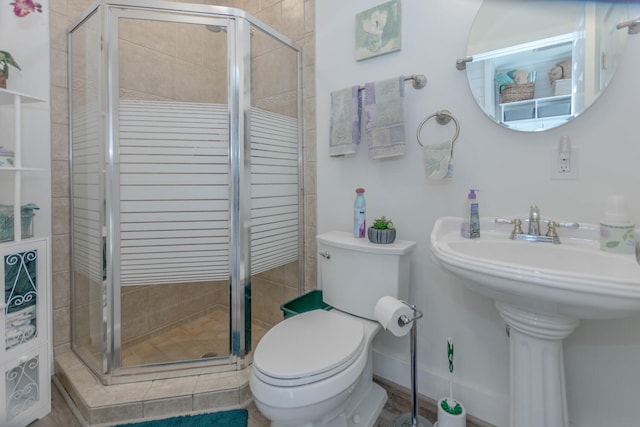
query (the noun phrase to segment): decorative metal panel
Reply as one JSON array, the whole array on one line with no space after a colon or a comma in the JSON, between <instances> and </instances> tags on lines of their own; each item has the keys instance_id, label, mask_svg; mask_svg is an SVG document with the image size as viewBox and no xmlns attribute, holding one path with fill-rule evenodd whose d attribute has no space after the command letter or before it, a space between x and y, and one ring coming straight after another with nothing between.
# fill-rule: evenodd
<instances>
[{"instance_id":1,"label":"decorative metal panel","mask_svg":"<svg viewBox=\"0 0 640 427\"><path fill-rule=\"evenodd\" d=\"M6 421L10 421L26 411L32 406L40 401L39 374L39 367L40 363L39 356L36 356L12 368L5 372L6 402Z\"/></svg>"},{"instance_id":2,"label":"decorative metal panel","mask_svg":"<svg viewBox=\"0 0 640 427\"><path fill-rule=\"evenodd\" d=\"M4 257L5 308L5 318L6 330L5 349L9 349L26 342L36 337L38 332L37 327L37 264L38 250L32 250L10 254Z\"/></svg>"}]
</instances>

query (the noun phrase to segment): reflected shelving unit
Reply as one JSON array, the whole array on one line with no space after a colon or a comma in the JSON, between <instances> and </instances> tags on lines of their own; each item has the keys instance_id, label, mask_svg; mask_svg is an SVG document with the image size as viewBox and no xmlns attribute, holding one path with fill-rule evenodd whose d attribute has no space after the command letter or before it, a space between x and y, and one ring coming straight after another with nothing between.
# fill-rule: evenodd
<instances>
[{"instance_id":1,"label":"reflected shelving unit","mask_svg":"<svg viewBox=\"0 0 640 427\"><path fill-rule=\"evenodd\" d=\"M531 122L534 126L534 130L542 126L550 121L564 122L573 117L572 95L565 95L553 96L499 104L500 112L500 122L508 126L516 122L523 125L527 122ZM541 122L539 126L534 123Z\"/></svg>"}]
</instances>

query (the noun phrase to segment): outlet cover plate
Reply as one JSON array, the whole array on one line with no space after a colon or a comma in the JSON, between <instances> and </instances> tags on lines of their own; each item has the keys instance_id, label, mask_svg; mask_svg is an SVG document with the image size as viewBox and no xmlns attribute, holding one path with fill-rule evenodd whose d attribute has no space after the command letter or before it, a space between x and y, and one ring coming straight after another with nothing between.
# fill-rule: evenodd
<instances>
[{"instance_id":1,"label":"outlet cover plate","mask_svg":"<svg viewBox=\"0 0 640 427\"><path fill-rule=\"evenodd\" d=\"M551 148L550 175L552 180L574 180L578 179L578 148L572 144L569 161L570 169L566 172L562 172L559 157L559 150L557 146Z\"/></svg>"}]
</instances>

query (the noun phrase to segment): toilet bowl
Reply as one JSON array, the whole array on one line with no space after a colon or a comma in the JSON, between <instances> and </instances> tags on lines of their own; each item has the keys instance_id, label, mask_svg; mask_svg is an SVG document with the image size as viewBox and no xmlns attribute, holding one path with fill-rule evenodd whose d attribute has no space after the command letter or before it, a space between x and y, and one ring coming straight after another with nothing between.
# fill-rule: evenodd
<instances>
[{"instance_id":1,"label":"toilet bowl","mask_svg":"<svg viewBox=\"0 0 640 427\"><path fill-rule=\"evenodd\" d=\"M287 318L270 329L260 341L255 349L250 380L250 387L258 410L272 422L271 427L372 427L388 398L384 389L373 382L372 357L372 340L381 328L374 315L376 301L385 296L408 299L409 255L415 246L415 242L398 240L392 244L382 245L355 238L351 233L333 231L318 236L319 264L319 284L323 291L323 300L333 308L329 310L313 310Z\"/></svg>"},{"instance_id":2,"label":"toilet bowl","mask_svg":"<svg viewBox=\"0 0 640 427\"><path fill-rule=\"evenodd\" d=\"M263 337L255 351L250 383L256 405L260 412L272 421L272 426L295 426L299 427L368 425L367 418L375 420L386 400L386 393L378 385L371 382L371 341L381 328L377 322L355 317L334 309L329 311L315 310L297 315L285 320L274 327Z\"/></svg>"}]
</instances>

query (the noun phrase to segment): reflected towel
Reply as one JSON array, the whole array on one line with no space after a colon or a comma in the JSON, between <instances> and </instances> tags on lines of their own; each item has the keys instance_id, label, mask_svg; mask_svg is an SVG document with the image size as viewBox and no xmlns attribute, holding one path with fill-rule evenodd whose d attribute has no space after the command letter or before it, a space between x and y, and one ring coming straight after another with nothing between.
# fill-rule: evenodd
<instances>
[{"instance_id":1,"label":"reflected towel","mask_svg":"<svg viewBox=\"0 0 640 427\"><path fill-rule=\"evenodd\" d=\"M500 73L496 75L494 79L499 88L499 91L502 91L504 86L507 84L514 84L515 82L508 74L502 73Z\"/></svg>"},{"instance_id":2,"label":"reflected towel","mask_svg":"<svg viewBox=\"0 0 640 427\"><path fill-rule=\"evenodd\" d=\"M366 137L368 145L369 157L375 159L392 157L404 155L406 142L405 131L404 102L404 76L365 84L364 107Z\"/></svg>"},{"instance_id":3,"label":"reflected towel","mask_svg":"<svg viewBox=\"0 0 640 427\"><path fill-rule=\"evenodd\" d=\"M427 145L423 146L423 158L426 177L428 181L434 181L453 176L453 170L451 162L452 147L453 143L450 139L439 144Z\"/></svg>"},{"instance_id":4,"label":"reflected towel","mask_svg":"<svg viewBox=\"0 0 640 427\"><path fill-rule=\"evenodd\" d=\"M330 132L330 139L329 156L342 156L356 153L358 145L360 141L360 128L361 104L359 90L359 86L354 86L343 89L331 93Z\"/></svg>"}]
</instances>

